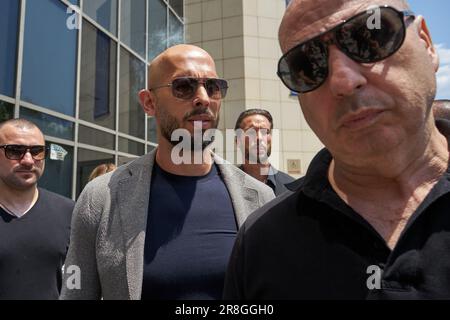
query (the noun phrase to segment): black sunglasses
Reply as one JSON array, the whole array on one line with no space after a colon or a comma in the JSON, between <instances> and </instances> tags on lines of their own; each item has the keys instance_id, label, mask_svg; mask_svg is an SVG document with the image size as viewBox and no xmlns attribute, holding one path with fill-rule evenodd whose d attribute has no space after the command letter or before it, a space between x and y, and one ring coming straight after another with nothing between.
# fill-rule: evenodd
<instances>
[{"instance_id":1,"label":"black sunglasses","mask_svg":"<svg viewBox=\"0 0 450 320\"><path fill-rule=\"evenodd\" d=\"M374 17L374 13L369 10L358 14L338 25L332 29L305 42L298 44L283 55L279 61L277 74L285 85L294 92L303 93L315 90L324 83L328 75L328 45L334 44L345 54L350 58L359 63L374 63L385 59L394 54L403 44L406 33L405 17L414 17L414 13L410 11L400 11L388 6L373 9L380 10L379 25L374 26L369 24L370 19ZM323 41L324 35L330 34L329 40Z\"/></svg>"},{"instance_id":2,"label":"black sunglasses","mask_svg":"<svg viewBox=\"0 0 450 320\"><path fill-rule=\"evenodd\" d=\"M204 85L205 88L209 97L213 99L221 99L225 97L227 92L228 86L227 81L223 79L213 78L203 78L183 77L174 79L171 83L164 85L154 87L149 89L149 91L165 87L172 87L172 93L174 97L179 98L184 100L188 100L193 98L197 89L200 84Z\"/></svg>"},{"instance_id":3,"label":"black sunglasses","mask_svg":"<svg viewBox=\"0 0 450 320\"><path fill-rule=\"evenodd\" d=\"M26 153L29 152L34 160L43 160L48 152L48 147L41 145L36 145L32 146L20 145L10 144L12 145L0 145L0 149L4 148L5 155L7 159L14 160L22 160Z\"/></svg>"}]
</instances>

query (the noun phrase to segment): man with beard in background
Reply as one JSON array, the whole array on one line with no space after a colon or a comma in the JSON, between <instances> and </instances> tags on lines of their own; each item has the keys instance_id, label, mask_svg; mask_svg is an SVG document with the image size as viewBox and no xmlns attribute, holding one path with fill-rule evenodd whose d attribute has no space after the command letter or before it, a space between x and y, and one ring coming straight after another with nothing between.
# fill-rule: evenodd
<instances>
[{"instance_id":1,"label":"man with beard in background","mask_svg":"<svg viewBox=\"0 0 450 320\"><path fill-rule=\"evenodd\" d=\"M221 299L226 266L237 231L249 214L274 197L271 189L207 150L209 142L198 141L195 133L217 128L221 103L227 92L227 81L218 78L213 60L209 54L201 48L190 45L177 45L166 50L153 60L149 68L148 89L139 92L140 101L146 114L156 117L158 148L132 162L94 180L85 187L76 205L72 227L71 242L65 267L79 266L81 283L71 286L71 274L67 274L62 293L62 299L216 299ZM181 143L184 148L176 149Z\"/></svg>"},{"instance_id":2,"label":"man with beard in background","mask_svg":"<svg viewBox=\"0 0 450 320\"><path fill-rule=\"evenodd\" d=\"M273 119L271 115L267 110L256 108L243 111L239 116L236 122L235 129L237 133L237 137L236 141L238 148L242 151L243 161L240 169L272 188L276 196L277 196L288 190L284 185L294 181L294 178L285 173L278 170L268 161L271 154L272 144L272 139Z\"/></svg>"}]
</instances>

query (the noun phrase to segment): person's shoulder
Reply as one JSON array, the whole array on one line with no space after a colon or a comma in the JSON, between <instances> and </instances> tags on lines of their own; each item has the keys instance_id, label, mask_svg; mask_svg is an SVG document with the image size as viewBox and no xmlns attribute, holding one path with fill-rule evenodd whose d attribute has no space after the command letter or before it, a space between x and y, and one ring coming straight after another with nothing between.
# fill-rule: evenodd
<instances>
[{"instance_id":1,"label":"person's shoulder","mask_svg":"<svg viewBox=\"0 0 450 320\"><path fill-rule=\"evenodd\" d=\"M295 188L290 187L290 189L258 209L248 217L245 223L245 228L246 232L251 231L253 227L263 228L275 226L277 228L285 223L289 223L290 219L297 214L300 199L303 195L302 190L303 177L291 183Z\"/></svg>"},{"instance_id":2,"label":"person's shoulder","mask_svg":"<svg viewBox=\"0 0 450 320\"><path fill-rule=\"evenodd\" d=\"M69 206L69 207L73 207L75 205L75 201L70 198L61 195L43 188L39 188L39 192L41 199L49 202L50 204L55 205L55 204Z\"/></svg>"},{"instance_id":3,"label":"person's shoulder","mask_svg":"<svg viewBox=\"0 0 450 320\"><path fill-rule=\"evenodd\" d=\"M233 166L234 170L239 174L243 175L245 183L245 186L253 189L264 195L265 198L268 198L265 200L269 200L275 197L273 190L269 186L243 171L235 166Z\"/></svg>"},{"instance_id":4,"label":"person's shoulder","mask_svg":"<svg viewBox=\"0 0 450 320\"><path fill-rule=\"evenodd\" d=\"M275 169L276 171L276 175L277 179L281 181L283 183L289 183L295 181L295 178L294 178L288 174L284 172L277 169Z\"/></svg>"},{"instance_id":5,"label":"person's shoulder","mask_svg":"<svg viewBox=\"0 0 450 320\"><path fill-rule=\"evenodd\" d=\"M46 215L53 217L54 221L58 226L61 222L65 225L70 225L72 215L75 204L75 201L71 199L61 195L39 187L39 203L38 210L44 211Z\"/></svg>"},{"instance_id":6,"label":"person's shoulder","mask_svg":"<svg viewBox=\"0 0 450 320\"><path fill-rule=\"evenodd\" d=\"M295 214L297 211L297 205L300 193L300 191L287 191L282 194L260 208L258 209L250 215L245 223L245 229L249 231L256 226L262 227L269 226L269 227L278 221L287 221L284 217Z\"/></svg>"}]
</instances>

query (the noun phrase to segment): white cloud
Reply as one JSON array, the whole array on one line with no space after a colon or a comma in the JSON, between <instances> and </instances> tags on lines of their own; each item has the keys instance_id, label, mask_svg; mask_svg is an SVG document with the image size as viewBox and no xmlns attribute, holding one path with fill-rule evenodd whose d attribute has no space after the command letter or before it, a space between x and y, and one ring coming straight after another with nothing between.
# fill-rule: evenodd
<instances>
[{"instance_id":1,"label":"white cloud","mask_svg":"<svg viewBox=\"0 0 450 320\"><path fill-rule=\"evenodd\" d=\"M440 59L440 66L439 70L437 74L437 83L438 87L437 92L437 99L450 99L450 49L447 48L445 44L438 44L436 46Z\"/></svg>"},{"instance_id":2,"label":"white cloud","mask_svg":"<svg viewBox=\"0 0 450 320\"><path fill-rule=\"evenodd\" d=\"M439 55L441 65L444 64L450 64L450 49L448 48L446 48L446 44L437 44L436 47L437 50Z\"/></svg>"}]
</instances>

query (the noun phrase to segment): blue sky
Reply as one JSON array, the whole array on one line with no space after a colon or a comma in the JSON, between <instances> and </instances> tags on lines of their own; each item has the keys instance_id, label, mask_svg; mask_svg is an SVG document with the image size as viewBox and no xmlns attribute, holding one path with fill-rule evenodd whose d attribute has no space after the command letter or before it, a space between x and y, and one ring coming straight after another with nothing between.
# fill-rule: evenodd
<instances>
[{"instance_id":1,"label":"blue sky","mask_svg":"<svg viewBox=\"0 0 450 320\"><path fill-rule=\"evenodd\" d=\"M423 15L426 20L432 36L433 41L437 48L440 56L440 69L437 75L438 85L437 99L450 99L450 0L408 0L412 10L417 14Z\"/></svg>"}]
</instances>

